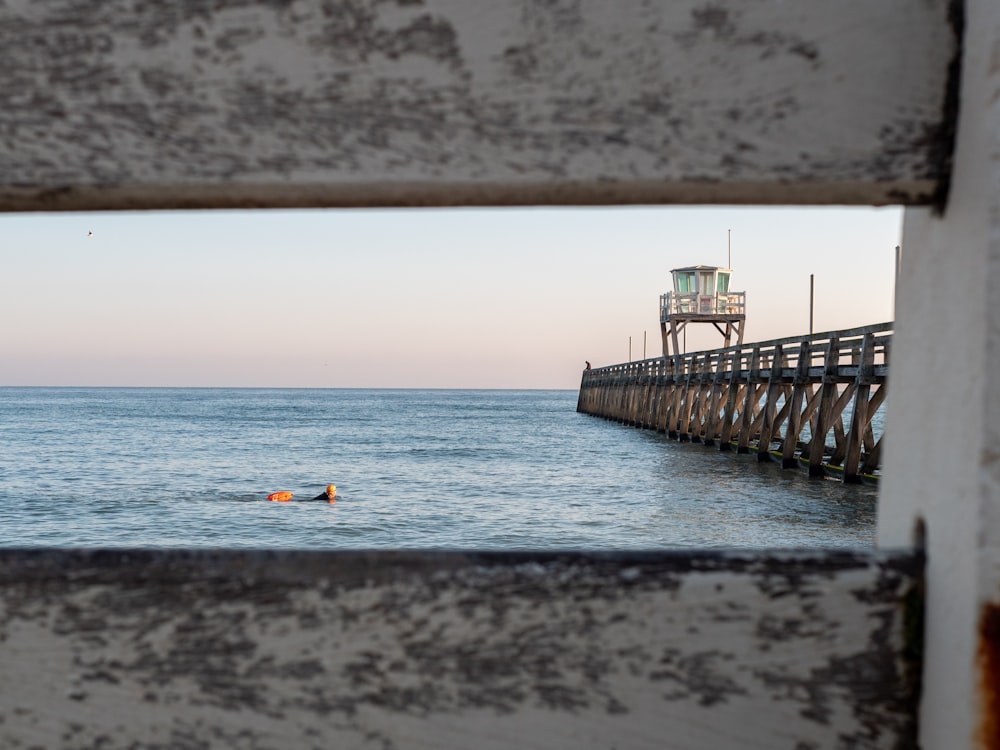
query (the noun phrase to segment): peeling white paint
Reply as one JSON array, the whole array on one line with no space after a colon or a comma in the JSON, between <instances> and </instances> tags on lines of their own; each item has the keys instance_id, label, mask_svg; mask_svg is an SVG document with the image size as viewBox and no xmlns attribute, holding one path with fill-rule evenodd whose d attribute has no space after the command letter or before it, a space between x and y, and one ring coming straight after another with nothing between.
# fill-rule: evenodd
<instances>
[{"instance_id":1,"label":"peeling white paint","mask_svg":"<svg viewBox=\"0 0 1000 750\"><path fill-rule=\"evenodd\" d=\"M948 0L706 2L701 0L665 3L576 1L492 3L446 0L389 3L243 0L146 3L117 0L83 4L21 3L0 18L0 208L31 209L292 205L722 202L928 203L944 178L947 67L956 46L947 21Z\"/></svg>"},{"instance_id":2,"label":"peeling white paint","mask_svg":"<svg viewBox=\"0 0 1000 750\"><path fill-rule=\"evenodd\" d=\"M893 748L913 737L914 673L905 656L907 598L919 583L921 561L904 555L792 554L751 556L736 554L517 555L297 553L132 553L128 565L85 553L0 553L0 656L7 679L0 681L0 746L193 745L197 740L246 747L318 746L391 747L648 747L701 748L727 745L738 735L742 747L825 746L832 736L851 748ZM233 583L232 571L254 569L253 584ZM321 571L330 586L315 587Z\"/></svg>"}]
</instances>

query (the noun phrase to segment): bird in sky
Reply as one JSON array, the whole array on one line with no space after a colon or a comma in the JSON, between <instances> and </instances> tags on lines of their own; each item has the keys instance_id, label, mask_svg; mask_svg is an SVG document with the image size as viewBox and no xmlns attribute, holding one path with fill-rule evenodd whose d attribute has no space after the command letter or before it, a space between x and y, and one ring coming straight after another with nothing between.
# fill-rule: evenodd
<instances>
[{"instance_id":1,"label":"bird in sky","mask_svg":"<svg viewBox=\"0 0 1000 750\"><path fill-rule=\"evenodd\" d=\"M93 237L93 232L88 230L87 237Z\"/></svg>"}]
</instances>

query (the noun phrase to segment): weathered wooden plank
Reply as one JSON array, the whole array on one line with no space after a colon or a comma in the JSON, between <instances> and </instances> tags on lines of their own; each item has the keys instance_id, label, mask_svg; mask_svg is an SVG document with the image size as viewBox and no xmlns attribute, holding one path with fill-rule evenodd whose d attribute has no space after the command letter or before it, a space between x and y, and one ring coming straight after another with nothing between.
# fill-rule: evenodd
<instances>
[{"instance_id":1,"label":"weathered wooden plank","mask_svg":"<svg viewBox=\"0 0 1000 750\"><path fill-rule=\"evenodd\" d=\"M813 417L819 407L821 394L821 388L816 388L811 384L806 387L805 393L806 397L806 405L802 412L800 420L802 424L809 424L813 419Z\"/></svg>"},{"instance_id":2,"label":"weathered wooden plank","mask_svg":"<svg viewBox=\"0 0 1000 750\"><path fill-rule=\"evenodd\" d=\"M809 385L810 346L808 342L802 342L800 349L795 380L793 387L787 424L782 452L782 468L795 468L799 465L795 456L796 446L802 424L809 418L803 412L802 406L803 398Z\"/></svg>"},{"instance_id":3,"label":"weathered wooden plank","mask_svg":"<svg viewBox=\"0 0 1000 750\"><path fill-rule=\"evenodd\" d=\"M948 18L950 0L799 0L620 2L577 0L494 2L475 0L181 0L168 3L85 0L81 2L6 3L0 16L0 210L119 209L141 208L513 204L710 203L929 203L944 186L951 147L948 68L958 46Z\"/></svg>"},{"instance_id":4,"label":"weathered wooden plank","mask_svg":"<svg viewBox=\"0 0 1000 750\"><path fill-rule=\"evenodd\" d=\"M861 468L861 473L865 474L873 472L879 465L881 458L881 453L884 437L884 433L878 439L870 450Z\"/></svg>"},{"instance_id":5,"label":"weathered wooden plank","mask_svg":"<svg viewBox=\"0 0 1000 750\"><path fill-rule=\"evenodd\" d=\"M695 406L699 397L698 386L700 380L698 374L697 362L695 361L684 377L683 390L684 394L680 421L678 427L679 439L684 442L690 441L694 432L692 424L693 417L696 413Z\"/></svg>"},{"instance_id":6,"label":"weathered wooden plank","mask_svg":"<svg viewBox=\"0 0 1000 750\"><path fill-rule=\"evenodd\" d=\"M704 423L704 432L703 443L707 446L713 446L717 444L717 439L720 435L722 430L721 422L723 418L724 406L727 394L727 374L725 369L728 353L720 351L713 356L714 361L711 365L713 373L710 380L710 388L709 397L706 402L707 406L707 417Z\"/></svg>"},{"instance_id":7,"label":"weathered wooden plank","mask_svg":"<svg viewBox=\"0 0 1000 750\"><path fill-rule=\"evenodd\" d=\"M723 415L722 411L727 389L722 361L724 355L719 353L716 368L710 387L709 397L707 401L707 417L704 423L704 430L703 443L707 446L713 446L717 444L717 439L721 432L721 422Z\"/></svg>"},{"instance_id":8,"label":"weathered wooden plank","mask_svg":"<svg viewBox=\"0 0 1000 750\"><path fill-rule=\"evenodd\" d=\"M744 454L750 451L749 445L755 434L757 427L757 417L761 396L767 387L765 383L756 384L760 379L759 352L755 349L752 356L751 368L746 389L743 410L740 419L740 426L737 449L738 453Z\"/></svg>"},{"instance_id":9,"label":"weathered wooden plank","mask_svg":"<svg viewBox=\"0 0 1000 750\"><path fill-rule=\"evenodd\" d=\"M664 748L745 747L830 747L885 748L909 746L914 739L915 673L909 660L916 636L905 627L920 610L921 559L912 553L643 553L579 554L186 552L182 551L48 551L0 551L0 744L6 747L191 747L205 745L265 748L293 747Z\"/></svg>"},{"instance_id":10,"label":"weathered wooden plank","mask_svg":"<svg viewBox=\"0 0 1000 750\"><path fill-rule=\"evenodd\" d=\"M833 418L834 450L828 462L834 466L839 466L843 463L847 450L847 438L842 416L842 409L838 409L835 405L834 412L838 415ZM854 385L849 385L845 391L845 394L849 393L853 394Z\"/></svg>"},{"instance_id":11,"label":"weathered wooden plank","mask_svg":"<svg viewBox=\"0 0 1000 750\"><path fill-rule=\"evenodd\" d=\"M743 391L744 386L740 384L740 353L736 350L732 350L730 354L730 368L726 393L724 416L723 416L720 435L720 450L727 451L731 450L732 435L737 417L739 406L742 402L740 398Z\"/></svg>"}]
</instances>

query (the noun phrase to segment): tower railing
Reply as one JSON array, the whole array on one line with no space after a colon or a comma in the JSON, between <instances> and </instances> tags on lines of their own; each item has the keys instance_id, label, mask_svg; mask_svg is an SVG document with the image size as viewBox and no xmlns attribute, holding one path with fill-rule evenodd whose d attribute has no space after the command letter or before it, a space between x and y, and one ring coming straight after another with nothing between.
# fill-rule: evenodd
<instances>
[{"instance_id":1,"label":"tower railing","mask_svg":"<svg viewBox=\"0 0 1000 750\"><path fill-rule=\"evenodd\" d=\"M721 315L729 317L745 315L745 292L717 292L709 294L705 294L698 292L668 292L660 296L660 322L667 322L671 316L684 315Z\"/></svg>"}]
</instances>

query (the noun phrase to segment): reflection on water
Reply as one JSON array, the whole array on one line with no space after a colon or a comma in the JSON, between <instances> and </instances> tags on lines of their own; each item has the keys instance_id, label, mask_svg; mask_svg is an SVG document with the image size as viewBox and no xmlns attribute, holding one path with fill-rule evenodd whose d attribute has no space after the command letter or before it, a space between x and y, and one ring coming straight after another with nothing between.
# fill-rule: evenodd
<instances>
[{"instance_id":1,"label":"reflection on water","mask_svg":"<svg viewBox=\"0 0 1000 750\"><path fill-rule=\"evenodd\" d=\"M667 545L690 546L733 546L733 539L740 539L739 546L824 546L847 544L869 546L874 543L877 488L870 485L844 485L834 479L811 479L804 470L783 470L777 462L759 462L756 454L722 453L715 447L670 440L665 435L635 430L638 439L656 447L658 453L654 473L655 481L666 490L659 496L658 511L654 516L675 530L677 535Z\"/></svg>"}]
</instances>

